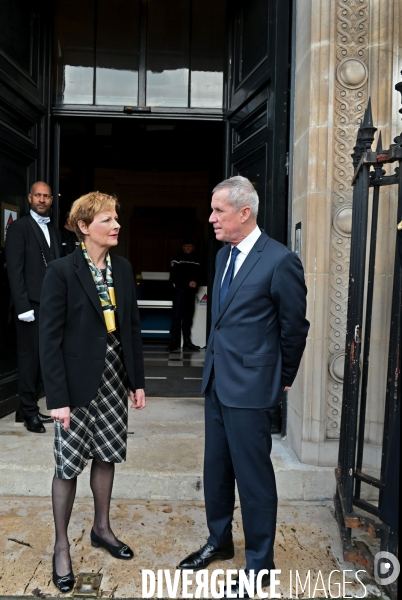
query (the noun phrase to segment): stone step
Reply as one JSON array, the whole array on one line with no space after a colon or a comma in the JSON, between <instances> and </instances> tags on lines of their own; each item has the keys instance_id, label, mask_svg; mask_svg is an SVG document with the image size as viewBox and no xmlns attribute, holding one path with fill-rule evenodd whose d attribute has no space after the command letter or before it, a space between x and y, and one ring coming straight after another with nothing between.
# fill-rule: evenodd
<instances>
[{"instance_id":1,"label":"stone step","mask_svg":"<svg viewBox=\"0 0 402 600\"><path fill-rule=\"evenodd\" d=\"M126 499L180 501L203 501L203 481L202 477L204 442L204 400L196 398L169 399L165 398L150 398L144 411L129 410L128 461L117 466L113 494L113 498ZM23 424L14 422L14 414L0 419L0 435L1 445L0 464L1 496L49 497L54 470L53 447L53 425L47 425L45 434L28 433ZM287 442L278 435L274 435L272 457L278 488L278 496L281 501L306 500L324 500L333 498L335 487L334 469L330 467L318 467L300 463ZM84 498L91 497L89 482L89 466L78 479L78 496ZM41 399L41 411L45 412L45 403Z\"/></svg>"}]
</instances>

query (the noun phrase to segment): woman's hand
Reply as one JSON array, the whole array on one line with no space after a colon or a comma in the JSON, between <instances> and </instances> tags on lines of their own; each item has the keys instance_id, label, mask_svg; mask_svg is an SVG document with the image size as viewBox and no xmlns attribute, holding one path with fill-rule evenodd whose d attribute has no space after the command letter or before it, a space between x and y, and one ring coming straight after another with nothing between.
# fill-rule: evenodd
<instances>
[{"instance_id":1,"label":"woman's hand","mask_svg":"<svg viewBox=\"0 0 402 600\"><path fill-rule=\"evenodd\" d=\"M64 408L55 409L51 410L50 416L56 421L60 421L63 425L65 430L68 430L70 426L70 407L62 407Z\"/></svg>"},{"instance_id":2,"label":"woman's hand","mask_svg":"<svg viewBox=\"0 0 402 600\"><path fill-rule=\"evenodd\" d=\"M131 408L134 408L138 410L145 408L146 404L145 393L144 389L137 389L135 392L129 391L132 404Z\"/></svg>"}]
</instances>

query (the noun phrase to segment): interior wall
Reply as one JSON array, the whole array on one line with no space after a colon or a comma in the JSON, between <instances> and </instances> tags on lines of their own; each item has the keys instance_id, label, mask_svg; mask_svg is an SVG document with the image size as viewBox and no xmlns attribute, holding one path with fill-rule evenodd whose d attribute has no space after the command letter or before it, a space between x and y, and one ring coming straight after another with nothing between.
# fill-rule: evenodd
<instances>
[{"instance_id":1,"label":"interior wall","mask_svg":"<svg viewBox=\"0 0 402 600\"><path fill-rule=\"evenodd\" d=\"M207 268L214 266L213 257L208 256L208 248L215 247L215 240L208 239L208 221L212 188L223 179L223 124L219 122L190 120L149 120L126 118L118 119L60 119L60 222L75 199L94 189L117 195L121 205L120 217L122 228L119 243L116 251L131 260L135 275L145 271L168 271L172 258L181 248L186 237L193 237L204 268L202 284L207 284Z\"/></svg>"},{"instance_id":2,"label":"interior wall","mask_svg":"<svg viewBox=\"0 0 402 600\"><path fill-rule=\"evenodd\" d=\"M206 253L208 231L207 227L209 212L209 193L210 177L208 172L141 172L102 168L96 168L95 173L95 188L107 192L115 193L118 197L121 206L120 213L120 221L122 225L119 243L116 252L128 258L132 263L134 274L138 274L142 271L168 271L171 258L181 249L185 237L193 237L201 256Z\"/></svg>"}]
</instances>

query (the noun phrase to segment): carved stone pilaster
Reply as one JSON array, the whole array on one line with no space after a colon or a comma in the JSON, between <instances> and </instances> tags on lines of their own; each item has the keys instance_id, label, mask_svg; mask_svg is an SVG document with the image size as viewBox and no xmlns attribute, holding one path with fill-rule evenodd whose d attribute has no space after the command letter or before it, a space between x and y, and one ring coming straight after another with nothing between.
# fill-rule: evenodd
<instances>
[{"instance_id":1,"label":"carved stone pilaster","mask_svg":"<svg viewBox=\"0 0 402 600\"><path fill-rule=\"evenodd\" d=\"M334 175L332 213L331 248L329 360L327 427L326 425L327 438L333 439L339 437L343 382L343 374L347 305L352 204L352 186L353 166L351 157L359 124L363 116L367 100L368 59L367 54L369 10L369 0L336 0L336 21L337 25L336 44L336 70L334 116L335 141L334 150Z\"/></svg>"}]
</instances>

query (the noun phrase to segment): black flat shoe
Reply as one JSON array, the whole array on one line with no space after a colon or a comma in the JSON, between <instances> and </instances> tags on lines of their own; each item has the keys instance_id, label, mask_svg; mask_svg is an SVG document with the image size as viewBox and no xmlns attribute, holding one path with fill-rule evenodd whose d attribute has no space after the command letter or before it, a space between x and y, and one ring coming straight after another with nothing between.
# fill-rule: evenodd
<instances>
[{"instance_id":1,"label":"black flat shoe","mask_svg":"<svg viewBox=\"0 0 402 600\"><path fill-rule=\"evenodd\" d=\"M27 430L34 433L44 433L47 431L46 430L42 423L39 419L38 416L30 417L24 416L24 424Z\"/></svg>"},{"instance_id":2,"label":"black flat shoe","mask_svg":"<svg viewBox=\"0 0 402 600\"><path fill-rule=\"evenodd\" d=\"M177 351L181 349L181 348L180 344L174 343L172 343L168 346L167 351L171 353L172 353Z\"/></svg>"},{"instance_id":3,"label":"black flat shoe","mask_svg":"<svg viewBox=\"0 0 402 600\"><path fill-rule=\"evenodd\" d=\"M183 344L183 349L188 349L194 351L198 351L200 350L200 346L198 346L192 343L191 339L185 338Z\"/></svg>"},{"instance_id":4,"label":"black flat shoe","mask_svg":"<svg viewBox=\"0 0 402 600\"><path fill-rule=\"evenodd\" d=\"M68 593L72 591L74 587L75 583L75 579L74 575L72 571L66 576L59 576L56 571L55 564L55 555L53 555L53 570L52 579L55 586L63 593Z\"/></svg>"},{"instance_id":5,"label":"black flat shoe","mask_svg":"<svg viewBox=\"0 0 402 600\"><path fill-rule=\"evenodd\" d=\"M198 550L192 553L178 564L178 569L190 569L194 571L197 571L201 569L205 569L210 563L216 560L227 560L234 557L234 546L232 541L226 548L217 548L208 543Z\"/></svg>"},{"instance_id":6,"label":"black flat shoe","mask_svg":"<svg viewBox=\"0 0 402 600\"><path fill-rule=\"evenodd\" d=\"M53 421L54 421L50 415L46 415L39 412L38 415L39 420L43 423L47 423L48 424L53 423Z\"/></svg>"},{"instance_id":7,"label":"black flat shoe","mask_svg":"<svg viewBox=\"0 0 402 600\"><path fill-rule=\"evenodd\" d=\"M18 423L22 423L24 422L24 418L23 413L18 410L17 410L15 414L15 422Z\"/></svg>"},{"instance_id":8,"label":"black flat shoe","mask_svg":"<svg viewBox=\"0 0 402 600\"><path fill-rule=\"evenodd\" d=\"M90 535L91 541L91 545L96 548L100 546L104 548L114 557L118 559L129 560L134 557L134 553L131 548L118 540L121 545L120 547L111 545L96 534L92 528Z\"/></svg>"}]
</instances>

